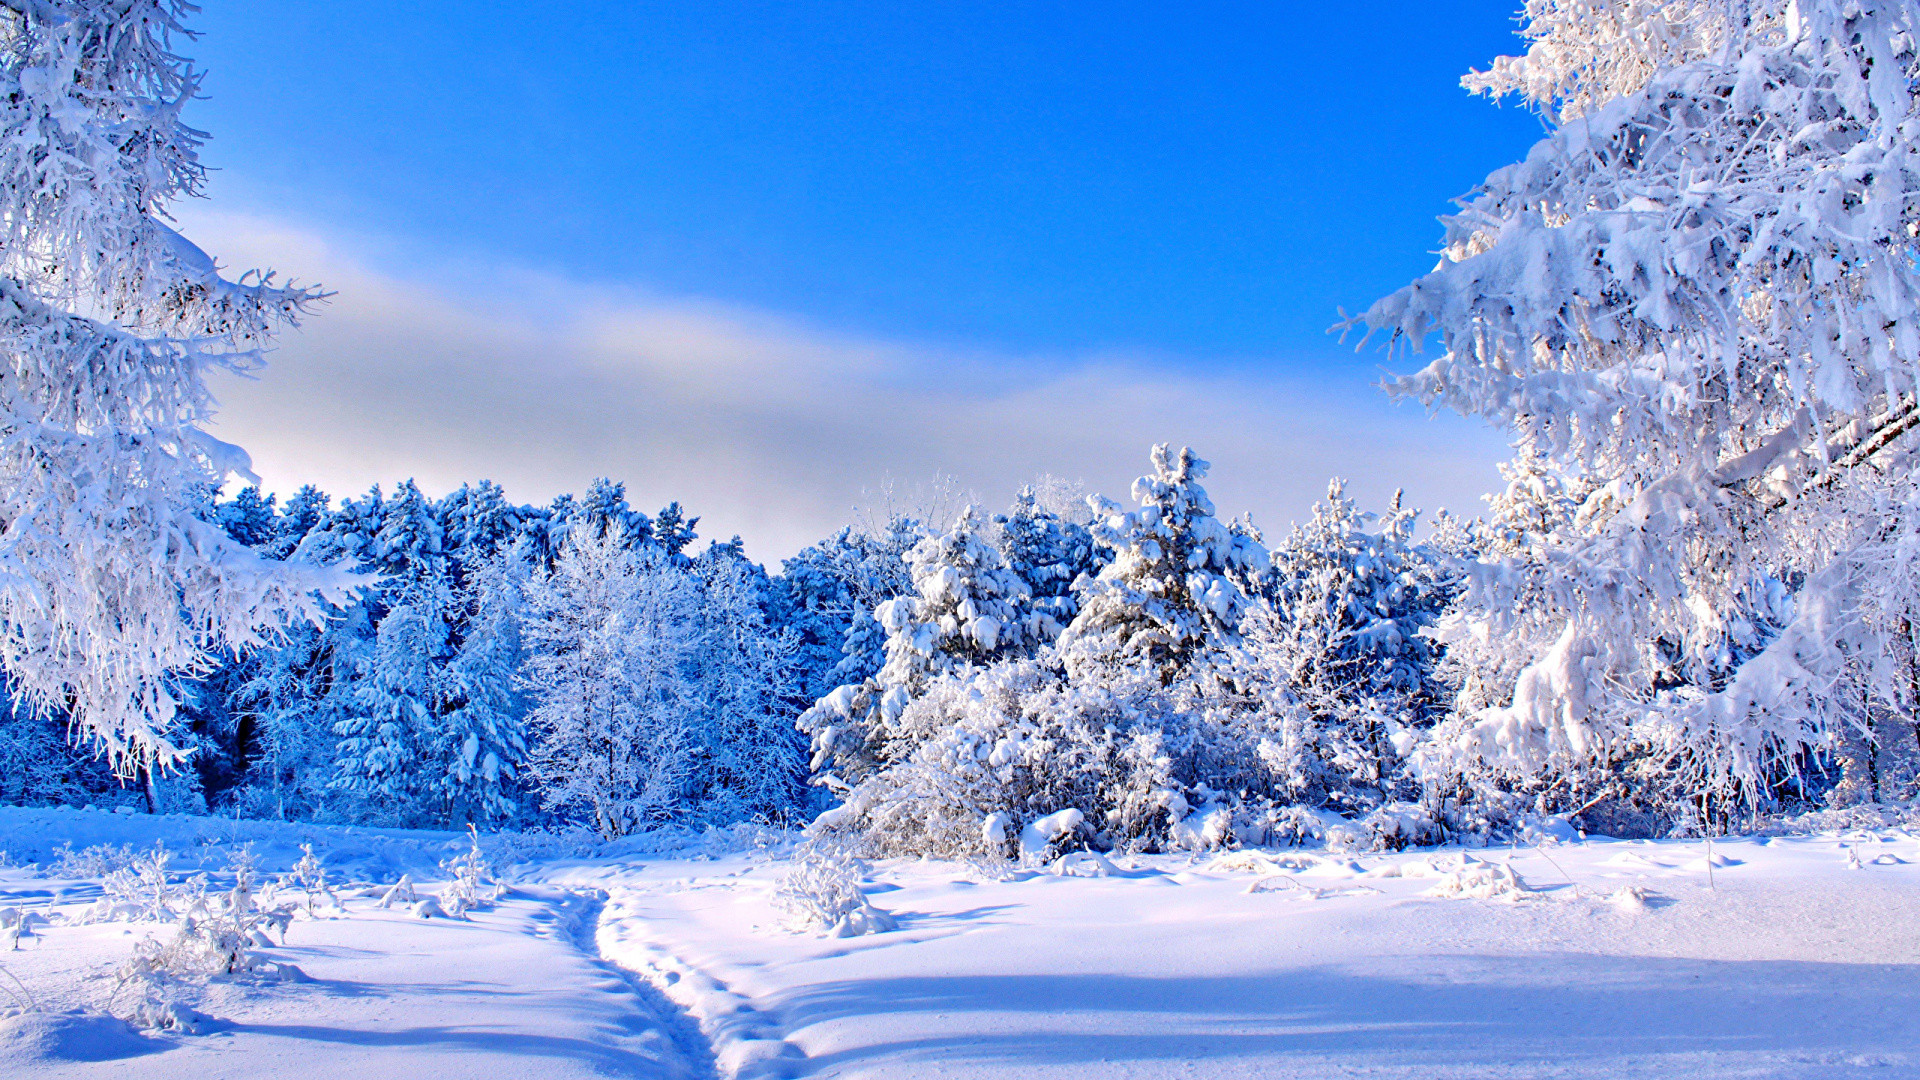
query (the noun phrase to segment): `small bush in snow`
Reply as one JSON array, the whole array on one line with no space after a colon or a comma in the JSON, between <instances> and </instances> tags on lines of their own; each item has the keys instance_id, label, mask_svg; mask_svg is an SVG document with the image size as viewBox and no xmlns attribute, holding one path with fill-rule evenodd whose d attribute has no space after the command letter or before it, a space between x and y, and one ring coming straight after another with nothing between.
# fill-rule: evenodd
<instances>
[{"instance_id":1,"label":"small bush in snow","mask_svg":"<svg viewBox=\"0 0 1920 1080\"><path fill-rule=\"evenodd\" d=\"M452 859L441 862L441 868L452 876L453 881L445 895L445 913L448 917L461 918L469 911L486 906L497 900L505 889L494 877L491 867L484 857L475 828L469 824L470 849Z\"/></svg>"},{"instance_id":2,"label":"small bush in snow","mask_svg":"<svg viewBox=\"0 0 1920 1080\"><path fill-rule=\"evenodd\" d=\"M252 949L274 944L267 931L277 929L283 938L294 914L290 906L263 908L255 899L256 878L250 853L243 849L234 858L235 886L223 893L208 894L204 874L191 880L190 887L164 894L154 910L168 910L179 918L173 935L163 942L148 934L116 973L117 983L108 1007L118 1006L129 1022L145 1027L170 1029L193 1035L205 1029L208 1018L186 1006L182 1000L192 979L250 974L293 982L306 978L296 966L266 959ZM149 861L149 868L164 872L164 860Z\"/></svg>"},{"instance_id":3,"label":"small bush in snow","mask_svg":"<svg viewBox=\"0 0 1920 1080\"><path fill-rule=\"evenodd\" d=\"M300 888L305 894L304 912L310 917L315 916L318 900L323 897L335 910L344 910L328 881L326 872L319 859L314 853L311 843L302 843L301 848L303 854L287 874L283 875L279 883L279 888Z\"/></svg>"},{"instance_id":4,"label":"small bush in snow","mask_svg":"<svg viewBox=\"0 0 1920 1080\"><path fill-rule=\"evenodd\" d=\"M82 913L80 921L90 923L119 921L138 922L169 922L186 914L204 903L208 878L198 875L179 882L171 880L172 853L158 843L151 851L126 855L126 861L101 876L102 897Z\"/></svg>"},{"instance_id":5,"label":"small bush in snow","mask_svg":"<svg viewBox=\"0 0 1920 1080\"><path fill-rule=\"evenodd\" d=\"M801 844L791 868L776 893L776 903L793 917L798 929L818 929L833 937L848 937L896 930L897 924L891 915L873 906L861 889L863 864L853 857L844 844L831 839L815 838Z\"/></svg>"},{"instance_id":6,"label":"small bush in snow","mask_svg":"<svg viewBox=\"0 0 1920 1080\"><path fill-rule=\"evenodd\" d=\"M128 844L117 847L110 845L93 845L79 852L74 851L70 841L63 841L55 850L48 872L50 877L66 879L101 878L114 871L128 866L135 858L132 846Z\"/></svg>"}]
</instances>

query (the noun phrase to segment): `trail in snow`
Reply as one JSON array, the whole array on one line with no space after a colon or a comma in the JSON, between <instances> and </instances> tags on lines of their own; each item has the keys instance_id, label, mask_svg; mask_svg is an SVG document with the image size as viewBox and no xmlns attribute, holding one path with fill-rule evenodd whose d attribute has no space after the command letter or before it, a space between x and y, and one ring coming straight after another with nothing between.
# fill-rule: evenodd
<instances>
[{"instance_id":1,"label":"trail in snow","mask_svg":"<svg viewBox=\"0 0 1920 1080\"><path fill-rule=\"evenodd\" d=\"M0 1076L27 1078L135 1077L150 1080L428 1076L453 1080L568 1080L592 1077L701 1080L715 1073L705 1042L659 993L598 956L593 943L601 899L549 886L523 883L494 905L460 920L415 918L403 905L383 911L371 896L345 898L345 913L294 921L285 946L260 951L301 968L312 981L283 983L244 976L208 979L190 1004L216 1021L206 1034L131 1033L117 1021L85 1020L63 1047L44 1021L0 1026ZM60 1024L74 1021L65 1011L113 1006L114 974L142 934L167 935L169 927L121 923L68 925L57 917L15 951L0 950L0 961ZM250 829L255 850L269 869L284 868L299 841L318 835L316 850L335 870L335 880L379 865L429 881L453 836L284 827ZM195 843L208 819L120 817L0 809L0 846L18 852L66 829L87 839L149 845L158 838L183 855L186 870L226 864L218 844ZM0 871L0 906L74 916L99 893L98 881L50 879L17 869Z\"/></svg>"},{"instance_id":2,"label":"trail in snow","mask_svg":"<svg viewBox=\"0 0 1920 1080\"><path fill-rule=\"evenodd\" d=\"M1826 1077L1871 1068L1875 1076L1920 1074L1920 842L1902 833L1859 837L1716 843L1711 886L1702 844L1601 842L1505 852L1421 853L1357 859L1289 856L1213 869L1174 859L1143 860L1122 876L1019 875L1017 880L980 882L953 865L908 862L875 868L868 891L900 920L899 932L847 940L789 934L770 900L782 866L740 858L552 868L553 879L591 881L612 895L599 937L608 956L649 975L704 1025L728 1075L868 1077L1169 1076L1598 1077ZM1491 901L1470 894L1510 865L1524 893L1488 886ZM1066 869L1100 872L1087 860Z\"/></svg>"},{"instance_id":3,"label":"trail in snow","mask_svg":"<svg viewBox=\"0 0 1920 1080\"><path fill-rule=\"evenodd\" d=\"M345 916L298 920L274 957L303 967L312 983L212 978L192 1004L220 1021L208 1035L174 1035L67 1026L59 1010L106 1004L112 973L148 926L54 922L1 960L53 1011L27 1024L0 1018L0 1076L217 1080L226 1077L418 1074L478 1078L1051 1077L1669 1077L1920 1076L1920 838L1882 829L1843 836L1737 841L1702 843L1593 841L1532 849L1341 856L1320 852L1240 852L1218 859L1068 857L1049 868L990 879L960 865L905 861L871 866L864 889L899 921L898 931L842 940L789 931L771 899L787 864L760 854L553 859L516 867L514 893L467 921L421 920L350 895ZM340 879L432 881L463 840L450 835L0 809L0 848L43 862L53 842L168 844L188 871L225 866L241 833L269 871L283 869L308 840ZM99 893L100 882L0 869L0 905L73 913Z\"/></svg>"}]
</instances>

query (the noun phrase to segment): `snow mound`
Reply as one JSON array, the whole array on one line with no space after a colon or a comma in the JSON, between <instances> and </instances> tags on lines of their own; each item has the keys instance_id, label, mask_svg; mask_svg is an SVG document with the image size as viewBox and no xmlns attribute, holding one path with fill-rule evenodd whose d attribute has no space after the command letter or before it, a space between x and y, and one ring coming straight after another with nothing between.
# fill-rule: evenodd
<instances>
[{"instance_id":1,"label":"snow mound","mask_svg":"<svg viewBox=\"0 0 1920 1080\"><path fill-rule=\"evenodd\" d=\"M1461 855L1456 863L1445 865L1437 862L1425 864L1430 873L1415 874L1410 872L1415 864L1403 866L1403 877L1436 876L1435 884L1421 895L1449 899L1478 899L1512 903L1517 902L1532 892L1521 877L1506 865L1478 861L1469 856Z\"/></svg>"},{"instance_id":2,"label":"snow mound","mask_svg":"<svg viewBox=\"0 0 1920 1080\"><path fill-rule=\"evenodd\" d=\"M124 1020L92 1010L73 1010L64 1012L23 1012L0 1018L0 1064L23 1065L38 1062L102 1062L134 1057L164 1048L163 1043L141 1036Z\"/></svg>"},{"instance_id":3,"label":"snow mound","mask_svg":"<svg viewBox=\"0 0 1920 1080\"><path fill-rule=\"evenodd\" d=\"M1249 894L1279 892L1288 894L1298 899L1309 900L1321 898L1321 890L1305 885L1284 875L1276 875L1260 878L1250 883L1244 891Z\"/></svg>"},{"instance_id":4,"label":"snow mound","mask_svg":"<svg viewBox=\"0 0 1920 1080\"><path fill-rule=\"evenodd\" d=\"M1711 858L1704 857L1695 859L1683 864L1681 869L1698 872L1704 872L1710 869L1716 869L1741 865L1741 860L1730 859L1726 856L1715 853Z\"/></svg>"},{"instance_id":5,"label":"snow mound","mask_svg":"<svg viewBox=\"0 0 1920 1080\"><path fill-rule=\"evenodd\" d=\"M1329 859L1318 861L1312 866L1305 869L1301 872L1303 876L1335 878L1352 878L1364 875L1366 871L1360 864L1351 860L1342 860Z\"/></svg>"},{"instance_id":6,"label":"snow mound","mask_svg":"<svg viewBox=\"0 0 1920 1080\"><path fill-rule=\"evenodd\" d=\"M1623 913L1641 913L1650 910L1648 902L1650 894L1645 890L1636 886L1628 886L1617 890L1608 897L1608 902Z\"/></svg>"},{"instance_id":7,"label":"snow mound","mask_svg":"<svg viewBox=\"0 0 1920 1080\"><path fill-rule=\"evenodd\" d=\"M1122 871L1102 854L1088 850L1063 855L1048 866L1049 871L1057 876L1076 877L1103 877L1122 876Z\"/></svg>"},{"instance_id":8,"label":"snow mound","mask_svg":"<svg viewBox=\"0 0 1920 1080\"><path fill-rule=\"evenodd\" d=\"M1269 875L1277 874L1287 870L1308 869L1320 861L1310 856L1293 854L1272 856L1257 851L1241 850L1217 857L1208 864L1206 869L1211 872L1241 872Z\"/></svg>"},{"instance_id":9,"label":"snow mound","mask_svg":"<svg viewBox=\"0 0 1920 1080\"><path fill-rule=\"evenodd\" d=\"M869 934L892 932L898 929L897 921L891 914L874 906L869 901L841 915L827 931L826 936L834 938L844 938L861 936Z\"/></svg>"},{"instance_id":10,"label":"snow mound","mask_svg":"<svg viewBox=\"0 0 1920 1080\"><path fill-rule=\"evenodd\" d=\"M1275 892L1281 893L1303 900L1315 900L1380 894L1380 890L1364 885L1358 885L1341 888L1318 888L1306 885L1283 874L1259 879L1249 884L1244 892L1251 894Z\"/></svg>"}]
</instances>

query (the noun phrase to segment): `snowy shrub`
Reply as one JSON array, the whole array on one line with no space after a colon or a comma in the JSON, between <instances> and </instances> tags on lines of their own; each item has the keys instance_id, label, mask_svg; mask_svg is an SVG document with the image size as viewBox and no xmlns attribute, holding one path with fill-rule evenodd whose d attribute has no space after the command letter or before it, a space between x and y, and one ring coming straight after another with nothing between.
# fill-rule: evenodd
<instances>
[{"instance_id":1,"label":"snowy shrub","mask_svg":"<svg viewBox=\"0 0 1920 1080\"><path fill-rule=\"evenodd\" d=\"M303 842L301 846L302 856L277 883L279 890L299 888L304 895L303 910L309 918L316 916L320 899L324 899L330 907L338 911L345 911L332 889L325 869L310 843Z\"/></svg>"},{"instance_id":2,"label":"snowy shrub","mask_svg":"<svg viewBox=\"0 0 1920 1080\"><path fill-rule=\"evenodd\" d=\"M208 880L204 873L176 883L170 869L173 856L163 845L157 844L150 851L129 854L123 863L101 876L102 896L80 915L81 922L92 923L116 921L141 922L169 922L186 915L204 905ZM83 852L80 862L91 862Z\"/></svg>"},{"instance_id":3,"label":"snowy shrub","mask_svg":"<svg viewBox=\"0 0 1920 1080\"><path fill-rule=\"evenodd\" d=\"M864 867L843 843L829 837L817 837L802 843L775 894L775 903L792 917L798 929L816 929L832 937L847 937L893 931L898 927L892 916L874 906L861 889Z\"/></svg>"},{"instance_id":4,"label":"snowy shrub","mask_svg":"<svg viewBox=\"0 0 1920 1080\"><path fill-rule=\"evenodd\" d=\"M1435 882L1422 895L1444 899L1475 899L1514 903L1519 902L1533 892L1521 877L1505 864L1487 862L1463 853L1404 864L1398 867L1400 876L1433 878Z\"/></svg>"},{"instance_id":5,"label":"snowy shrub","mask_svg":"<svg viewBox=\"0 0 1920 1080\"><path fill-rule=\"evenodd\" d=\"M110 845L93 845L79 852L74 852L70 841L63 840L55 849L47 872L50 876L69 879L100 878L131 865L137 857L130 843L117 847Z\"/></svg>"},{"instance_id":6,"label":"snowy shrub","mask_svg":"<svg viewBox=\"0 0 1920 1080\"><path fill-rule=\"evenodd\" d=\"M452 883L443 896L447 917L463 918L467 912L489 905L502 895L504 888L493 875L493 870L482 852L477 831L469 825L469 849L454 858L440 862L441 869L451 875Z\"/></svg>"},{"instance_id":7,"label":"snowy shrub","mask_svg":"<svg viewBox=\"0 0 1920 1080\"><path fill-rule=\"evenodd\" d=\"M149 935L142 938L116 974L116 986L108 1005L137 1026L170 1029L193 1035L205 1029L209 1019L183 1003L191 982L212 977L252 976L280 981L303 981L307 977L294 965L268 960L251 950L274 944L268 932L276 930L284 937L294 915L292 906L263 907L257 902L252 854L243 849L232 860L233 887L222 893L208 893L204 874L191 880L187 887L146 899L149 909L177 921L173 934L164 942ZM151 871L140 891L151 894L155 877L164 878L164 860L156 858L146 864Z\"/></svg>"},{"instance_id":8,"label":"snowy shrub","mask_svg":"<svg viewBox=\"0 0 1920 1080\"><path fill-rule=\"evenodd\" d=\"M419 899L410 874L403 874L397 881L382 891L376 906L383 910L390 910L396 902L413 904Z\"/></svg>"},{"instance_id":9,"label":"snowy shrub","mask_svg":"<svg viewBox=\"0 0 1920 1080\"><path fill-rule=\"evenodd\" d=\"M861 836L863 848L876 854L922 853L951 858L1006 858L1025 824L1063 809L1096 807L1101 782L1110 772L1116 749L1110 717L1085 702L1079 710L1066 707L1059 675L1038 661L1015 661L968 675L939 679L880 734L891 744L914 747L910 754L850 792L844 805L821 817L820 826ZM996 813L1003 824L997 832L985 826Z\"/></svg>"}]
</instances>

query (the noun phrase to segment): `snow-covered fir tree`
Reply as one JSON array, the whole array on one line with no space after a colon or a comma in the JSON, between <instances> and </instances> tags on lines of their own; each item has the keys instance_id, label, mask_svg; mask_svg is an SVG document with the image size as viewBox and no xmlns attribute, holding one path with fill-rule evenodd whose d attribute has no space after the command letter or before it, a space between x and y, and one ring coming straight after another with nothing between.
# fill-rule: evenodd
<instances>
[{"instance_id":1,"label":"snow-covered fir tree","mask_svg":"<svg viewBox=\"0 0 1920 1080\"><path fill-rule=\"evenodd\" d=\"M293 323L320 294L260 275L229 281L208 256L164 224L168 203L201 189L200 135L180 121L181 108L194 97L199 79L175 49L191 6L176 0L38 0L0 7L0 346L9 374L0 384L0 516L9 524L0 562L0 656L21 700L40 714L57 716L128 772L170 766L182 756L170 733L179 703L175 680L208 672L217 647L262 645L274 626L315 616L314 590L337 594L339 582L315 568L267 562L195 513L195 490L249 470L244 453L205 434L212 403L203 378L209 369L252 369L275 329Z\"/></svg>"},{"instance_id":2,"label":"snow-covered fir tree","mask_svg":"<svg viewBox=\"0 0 1920 1080\"><path fill-rule=\"evenodd\" d=\"M857 683L876 673L885 661L886 632L872 616L878 605L912 591L913 583L904 555L929 534L918 520L894 515L877 534L849 526L785 561L776 602L785 622L801 635L801 667L805 697L816 700L843 684Z\"/></svg>"},{"instance_id":3,"label":"snow-covered fir tree","mask_svg":"<svg viewBox=\"0 0 1920 1080\"><path fill-rule=\"evenodd\" d=\"M445 823L456 826L469 823L497 825L514 820L520 813L520 772L528 752L524 705L516 680L525 657L521 636L523 563L497 547L493 555L468 569L456 599L462 638L442 677L445 711L436 724L427 760L442 768L431 780Z\"/></svg>"},{"instance_id":4,"label":"snow-covered fir tree","mask_svg":"<svg viewBox=\"0 0 1920 1080\"><path fill-rule=\"evenodd\" d=\"M1398 494L1383 517L1361 512L1336 479L1308 522L1299 526L1271 553L1275 571L1270 589L1249 608L1235 660L1251 728L1245 735L1258 759L1271 771L1272 794L1284 801L1350 813L1371 810L1394 795L1403 758L1413 749L1445 701L1434 671L1439 649L1424 633L1437 619L1455 590L1441 559L1414 542L1415 513L1401 507Z\"/></svg>"},{"instance_id":5,"label":"snow-covered fir tree","mask_svg":"<svg viewBox=\"0 0 1920 1080\"><path fill-rule=\"evenodd\" d=\"M1085 524L1065 519L1042 504L1033 484L1021 488L1010 511L992 519L998 527L997 543L1009 569L1027 585L1036 619L1036 636L1052 643L1078 613L1079 607L1075 586L1082 578L1096 575L1102 567L1101 550Z\"/></svg>"},{"instance_id":6,"label":"snow-covered fir tree","mask_svg":"<svg viewBox=\"0 0 1920 1080\"><path fill-rule=\"evenodd\" d=\"M1165 443L1152 448L1153 474L1134 481L1132 495L1139 508L1130 512L1108 499L1091 500L1100 515L1091 533L1112 554L1106 567L1082 588L1079 613L1059 640L1071 668L1099 665L1137 666L1153 672L1165 683L1181 676L1189 665L1234 640L1245 600L1240 583L1258 572L1268 558L1253 535L1218 521L1211 501L1199 483L1211 466L1184 447L1176 455Z\"/></svg>"},{"instance_id":7,"label":"snow-covered fir tree","mask_svg":"<svg viewBox=\"0 0 1920 1080\"><path fill-rule=\"evenodd\" d=\"M714 545L694 561L692 569L700 588L701 641L698 648L697 691L701 719L697 737L705 752L703 789L697 797L701 816L718 823L757 819L770 821L791 819L806 799L806 742L795 727L798 634L770 624L765 611L772 586L763 570L745 559L736 543Z\"/></svg>"},{"instance_id":8,"label":"snow-covered fir tree","mask_svg":"<svg viewBox=\"0 0 1920 1080\"><path fill-rule=\"evenodd\" d=\"M873 621L886 631L883 664L870 678L836 688L800 718L800 727L813 738L813 769L833 764L821 781L840 788L858 782L873 770L908 756L919 737L896 726L907 704L936 678L1011 657L1028 655L1041 640L1043 621L1034 614L1027 584L1009 568L986 534L987 521L969 505L946 534L924 538L902 556L914 591L879 603Z\"/></svg>"},{"instance_id":9,"label":"snow-covered fir tree","mask_svg":"<svg viewBox=\"0 0 1920 1080\"><path fill-rule=\"evenodd\" d=\"M415 583L380 622L369 660L356 679L348 715L334 724L334 733L339 736L337 770L332 786L350 795L347 812L351 818L381 824L418 826L437 822L425 815L435 804L425 787L438 777L430 751L441 747L440 712L447 695L444 672L450 651L445 614L450 599L443 580L429 578Z\"/></svg>"},{"instance_id":10,"label":"snow-covered fir tree","mask_svg":"<svg viewBox=\"0 0 1920 1080\"><path fill-rule=\"evenodd\" d=\"M960 652L941 665L914 645L926 622L900 618L879 678L837 690L802 718L815 737L815 769L845 802L820 820L876 853L922 852L952 856L1033 856L1074 846L1159 849L1221 845L1233 839L1237 797L1262 775L1241 698L1234 695L1232 652L1247 599L1239 582L1257 583L1268 559L1248 526L1219 523L1198 481L1207 467L1187 450L1175 455L1162 445L1153 451L1154 473L1134 485L1140 509L1129 514L1102 500L1106 518L1092 532L1111 558L1097 578L1082 582L1082 608L1055 647L1025 645L993 657ZM922 680L895 687L884 682L899 656L899 670ZM922 583L910 613L920 614L932 581Z\"/></svg>"}]
</instances>

